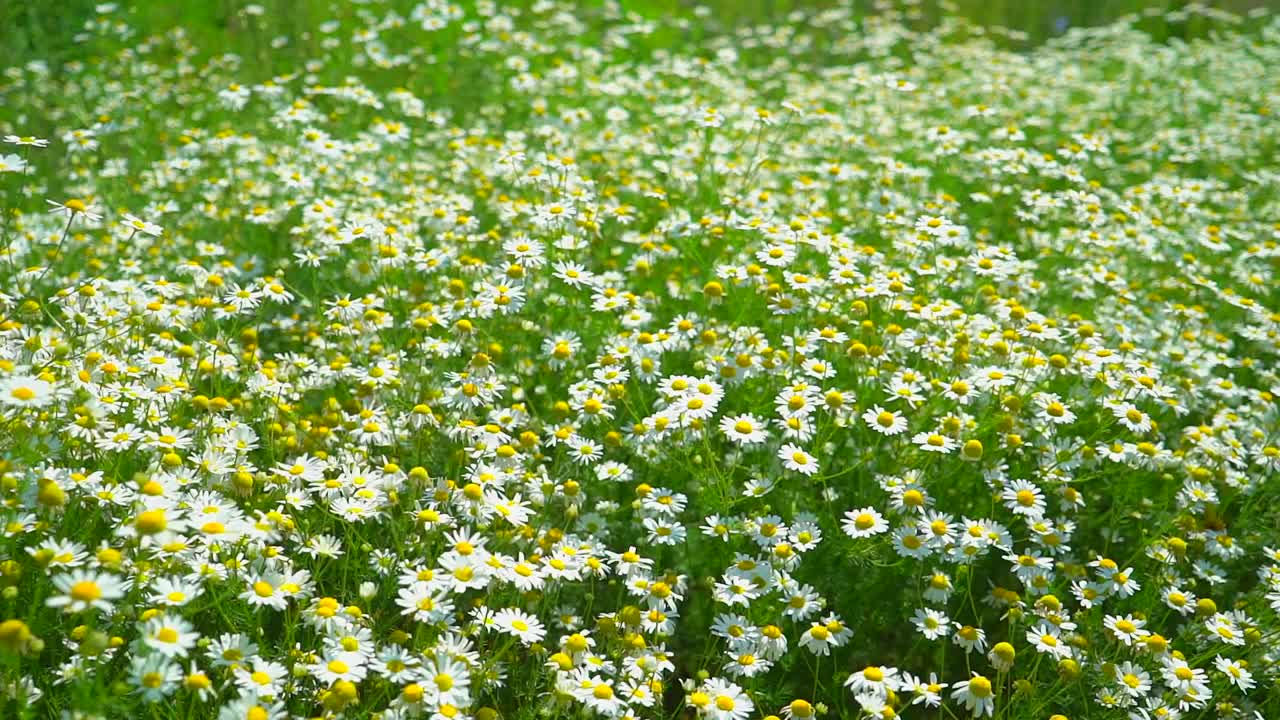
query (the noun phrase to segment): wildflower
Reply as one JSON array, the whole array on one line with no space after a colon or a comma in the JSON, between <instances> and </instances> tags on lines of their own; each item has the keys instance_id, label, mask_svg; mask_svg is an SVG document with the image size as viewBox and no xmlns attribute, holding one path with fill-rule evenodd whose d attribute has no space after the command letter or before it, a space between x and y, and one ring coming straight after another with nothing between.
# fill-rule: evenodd
<instances>
[{"instance_id":1,"label":"wildflower","mask_svg":"<svg viewBox=\"0 0 1280 720\"><path fill-rule=\"evenodd\" d=\"M800 699L795 699L782 708L782 715L789 720L807 720L816 716L816 710L814 706L806 700Z\"/></svg>"},{"instance_id":2,"label":"wildflower","mask_svg":"<svg viewBox=\"0 0 1280 720\"><path fill-rule=\"evenodd\" d=\"M698 711L699 715L717 720L743 720L750 716L755 707L752 701L740 687L730 682L714 678L705 683L699 691L695 691L689 698L689 703Z\"/></svg>"},{"instance_id":3,"label":"wildflower","mask_svg":"<svg viewBox=\"0 0 1280 720\"><path fill-rule=\"evenodd\" d=\"M1001 672L1009 672L1013 667L1016 654L1014 647L1010 643L1002 641L994 645L988 654L988 659L997 670Z\"/></svg>"},{"instance_id":4,"label":"wildflower","mask_svg":"<svg viewBox=\"0 0 1280 720\"><path fill-rule=\"evenodd\" d=\"M163 229L158 225L141 219L133 215L126 213L121 225L132 233L140 232L154 237L158 237L163 233Z\"/></svg>"},{"instance_id":5,"label":"wildflower","mask_svg":"<svg viewBox=\"0 0 1280 720\"><path fill-rule=\"evenodd\" d=\"M921 432L912 437L912 443L924 451L939 453L950 453L956 448L956 442L953 438L936 433Z\"/></svg>"},{"instance_id":6,"label":"wildflower","mask_svg":"<svg viewBox=\"0 0 1280 720\"><path fill-rule=\"evenodd\" d=\"M750 414L743 414L735 416L727 416L721 419L720 424L721 431L735 443L746 446L758 445L767 438L767 432L765 424L761 420Z\"/></svg>"},{"instance_id":7,"label":"wildflower","mask_svg":"<svg viewBox=\"0 0 1280 720\"><path fill-rule=\"evenodd\" d=\"M219 720L238 720L242 718L253 718L253 720L280 720L286 716L284 703L279 701L271 703L262 702L255 696L243 696L232 701L222 709L219 715Z\"/></svg>"},{"instance_id":8,"label":"wildflower","mask_svg":"<svg viewBox=\"0 0 1280 720\"><path fill-rule=\"evenodd\" d=\"M300 573L281 573L269 571L249 580L248 587L238 597L252 606L262 606L277 610L283 610L288 604L290 598L306 594L306 582L308 574L304 571Z\"/></svg>"},{"instance_id":9,"label":"wildflower","mask_svg":"<svg viewBox=\"0 0 1280 720\"><path fill-rule=\"evenodd\" d=\"M787 470L809 476L815 474L818 470L818 463L814 457L797 446L790 444L785 444L778 450L778 456Z\"/></svg>"},{"instance_id":10,"label":"wildflower","mask_svg":"<svg viewBox=\"0 0 1280 720\"><path fill-rule=\"evenodd\" d=\"M1070 658L1072 654L1071 647L1060 637L1060 631L1051 624L1042 623L1027 631L1026 636L1027 640L1037 651L1051 656L1056 659Z\"/></svg>"},{"instance_id":11,"label":"wildflower","mask_svg":"<svg viewBox=\"0 0 1280 720\"><path fill-rule=\"evenodd\" d=\"M0 404L11 407L28 408L39 408L49 405L54 399L54 386L50 383L39 378L27 376L13 376L0 380Z\"/></svg>"},{"instance_id":12,"label":"wildflower","mask_svg":"<svg viewBox=\"0 0 1280 720\"><path fill-rule=\"evenodd\" d=\"M255 658L245 664L236 663L233 665L236 684L244 696L254 698L273 698L279 696L282 691L284 682L288 676L288 669L281 664Z\"/></svg>"},{"instance_id":13,"label":"wildflower","mask_svg":"<svg viewBox=\"0 0 1280 720\"><path fill-rule=\"evenodd\" d=\"M180 667L163 654L138 655L133 658L130 678L144 701L151 703L157 702L174 693L183 677Z\"/></svg>"},{"instance_id":14,"label":"wildflower","mask_svg":"<svg viewBox=\"0 0 1280 720\"><path fill-rule=\"evenodd\" d=\"M856 695L870 694L880 697L887 697L889 693L899 690L898 670L896 668L872 665L851 674L844 684Z\"/></svg>"},{"instance_id":15,"label":"wildflower","mask_svg":"<svg viewBox=\"0 0 1280 720\"><path fill-rule=\"evenodd\" d=\"M364 678L367 672L366 658L362 653L342 651L329 653L320 658L311 668L312 675L323 684L328 685L341 681L358 682Z\"/></svg>"},{"instance_id":16,"label":"wildflower","mask_svg":"<svg viewBox=\"0 0 1280 720\"><path fill-rule=\"evenodd\" d=\"M842 528L848 536L855 539L874 536L888 530L889 526L885 519L873 508L867 507L857 510L852 510L845 513Z\"/></svg>"},{"instance_id":17,"label":"wildflower","mask_svg":"<svg viewBox=\"0 0 1280 720\"><path fill-rule=\"evenodd\" d=\"M71 220L80 217L90 222L97 222L103 217L90 211L87 203L83 200L77 198L73 198L61 203L50 200L45 201L51 206L49 212L63 215L67 217Z\"/></svg>"},{"instance_id":18,"label":"wildflower","mask_svg":"<svg viewBox=\"0 0 1280 720\"><path fill-rule=\"evenodd\" d=\"M1042 517L1045 511L1045 503L1043 493L1033 484L1024 480L1015 480L1001 494L1002 499L1011 512L1033 518Z\"/></svg>"},{"instance_id":19,"label":"wildflower","mask_svg":"<svg viewBox=\"0 0 1280 720\"><path fill-rule=\"evenodd\" d=\"M1215 657L1214 664L1216 669L1231 683L1237 687L1243 692L1249 692L1255 685L1252 673L1247 669L1240 662L1219 656Z\"/></svg>"},{"instance_id":20,"label":"wildflower","mask_svg":"<svg viewBox=\"0 0 1280 720\"><path fill-rule=\"evenodd\" d=\"M951 622L944 612L925 608L916 610L912 620L917 630L928 640L937 640L947 635L951 629Z\"/></svg>"},{"instance_id":21,"label":"wildflower","mask_svg":"<svg viewBox=\"0 0 1280 720\"><path fill-rule=\"evenodd\" d=\"M575 694L577 698L592 710L606 717L615 717L625 706L623 700L619 697L612 685L600 676L583 679L577 688Z\"/></svg>"},{"instance_id":22,"label":"wildflower","mask_svg":"<svg viewBox=\"0 0 1280 720\"><path fill-rule=\"evenodd\" d=\"M893 436L904 432L907 428L907 420L898 413L882 409L879 405L874 405L862 414L863 421L873 430L887 436Z\"/></svg>"},{"instance_id":23,"label":"wildflower","mask_svg":"<svg viewBox=\"0 0 1280 720\"><path fill-rule=\"evenodd\" d=\"M1114 636L1117 640L1127 646L1132 645L1150 633L1143 629L1145 622L1129 615L1123 617L1107 615L1104 619L1104 625Z\"/></svg>"},{"instance_id":24,"label":"wildflower","mask_svg":"<svg viewBox=\"0 0 1280 720\"><path fill-rule=\"evenodd\" d=\"M964 704L965 708L971 712L974 717L989 716L994 715L994 691L991 682L984 676L974 673L969 680L958 682L952 685L952 697Z\"/></svg>"},{"instance_id":25,"label":"wildflower","mask_svg":"<svg viewBox=\"0 0 1280 720\"><path fill-rule=\"evenodd\" d=\"M1206 686L1207 675L1203 669L1190 667L1185 661L1175 657L1165 658L1162 670L1162 678L1169 687L1176 692L1185 693L1190 690L1197 690L1200 694L1204 694L1203 690Z\"/></svg>"},{"instance_id":26,"label":"wildflower","mask_svg":"<svg viewBox=\"0 0 1280 720\"><path fill-rule=\"evenodd\" d=\"M9 134L4 136L3 140L7 143L22 146L28 146L40 148L48 147L49 141L46 139L39 138L32 136L20 136Z\"/></svg>"},{"instance_id":27,"label":"wildflower","mask_svg":"<svg viewBox=\"0 0 1280 720\"><path fill-rule=\"evenodd\" d=\"M952 642L962 648L967 652L983 652L987 646L986 633L980 628L968 625L965 625L958 628L952 637Z\"/></svg>"},{"instance_id":28,"label":"wildflower","mask_svg":"<svg viewBox=\"0 0 1280 720\"><path fill-rule=\"evenodd\" d=\"M1170 608L1183 615L1187 615L1195 612L1196 596L1193 594L1182 590L1177 587L1168 587L1162 593L1162 597L1165 604Z\"/></svg>"},{"instance_id":29,"label":"wildflower","mask_svg":"<svg viewBox=\"0 0 1280 720\"><path fill-rule=\"evenodd\" d=\"M911 705L922 704L926 707L939 707L942 701L942 692L949 684L939 682L936 674L931 673L927 681L905 672L900 683L902 691L912 692Z\"/></svg>"},{"instance_id":30,"label":"wildflower","mask_svg":"<svg viewBox=\"0 0 1280 720\"><path fill-rule=\"evenodd\" d=\"M541 641L545 636L545 631L540 620L535 617L514 609L504 609L495 614L494 619L495 627L517 638L526 646Z\"/></svg>"},{"instance_id":31,"label":"wildflower","mask_svg":"<svg viewBox=\"0 0 1280 720\"><path fill-rule=\"evenodd\" d=\"M74 570L68 573L58 575L54 577L54 585L60 594L49 598L46 603L49 607L62 608L64 612L71 613L82 612L92 609L107 611L112 610L112 601L120 599L127 589L128 585L112 574L85 570Z\"/></svg>"},{"instance_id":32,"label":"wildflower","mask_svg":"<svg viewBox=\"0 0 1280 720\"><path fill-rule=\"evenodd\" d=\"M1142 668L1130 662L1126 662L1115 666L1114 673L1122 691L1137 699L1145 697L1151 688L1151 682L1150 675Z\"/></svg>"},{"instance_id":33,"label":"wildflower","mask_svg":"<svg viewBox=\"0 0 1280 720\"><path fill-rule=\"evenodd\" d=\"M400 588L396 603L402 608L402 614L411 616L416 620L420 622L432 623L439 622L449 617L453 613L454 605L443 590L427 582L415 582L410 586Z\"/></svg>"},{"instance_id":34,"label":"wildflower","mask_svg":"<svg viewBox=\"0 0 1280 720\"><path fill-rule=\"evenodd\" d=\"M14 172L21 173L26 170L27 164L25 160L16 154L0 154L0 173L5 173Z\"/></svg>"},{"instance_id":35,"label":"wildflower","mask_svg":"<svg viewBox=\"0 0 1280 720\"><path fill-rule=\"evenodd\" d=\"M142 630L143 641L146 646L167 657L185 657L194 647L200 635L191 624L182 618L159 615L146 622Z\"/></svg>"},{"instance_id":36,"label":"wildflower","mask_svg":"<svg viewBox=\"0 0 1280 720\"><path fill-rule=\"evenodd\" d=\"M831 648L840 647L847 643L853 632L845 626L835 615L829 615L820 622L814 622L802 635L798 644L818 656L823 656L830 653Z\"/></svg>"},{"instance_id":37,"label":"wildflower","mask_svg":"<svg viewBox=\"0 0 1280 720\"><path fill-rule=\"evenodd\" d=\"M1037 417L1043 422L1053 425L1064 425L1076 421L1076 415L1056 395L1049 393L1038 393L1034 399L1039 409Z\"/></svg>"}]
</instances>

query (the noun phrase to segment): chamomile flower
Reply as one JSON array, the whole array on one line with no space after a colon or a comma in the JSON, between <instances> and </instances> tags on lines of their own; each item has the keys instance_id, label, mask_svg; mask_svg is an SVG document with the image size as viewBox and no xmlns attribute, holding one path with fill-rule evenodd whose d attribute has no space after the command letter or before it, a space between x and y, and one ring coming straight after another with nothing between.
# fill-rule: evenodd
<instances>
[{"instance_id":1,"label":"chamomile flower","mask_svg":"<svg viewBox=\"0 0 1280 720\"><path fill-rule=\"evenodd\" d=\"M865 667L862 671L853 671L843 685L856 695L869 694L883 698L899 689L898 670L892 667L873 665Z\"/></svg>"},{"instance_id":2,"label":"chamomile flower","mask_svg":"<svg viewBox=\"0 0 1280 720\"><path fill-rule=\"evenodd\" d=\"M744 446L753 446L763 443L768 436L767 427L765 423L751 414L743 414L734 416L726 416L720 420L720 429L731 441Z\"/></svg>"},{"instance_id":3,"label":"chamomile flower","mask_svg":"<svg viewBox=\"0 0 1280 720\"><path fill-rule=\"evenodd\" d=\"M926 608L917 608L911 621L918 632L929 640L937 640L946 636L952 630L952 623L945 613L937 610Z\"/></svg>"},{"instance_id":4,"label":"chamomile flower","mask_svg":"<svg viewBox=\"0 0 1280 720\"><path fill-rule=\"evenodd\" d=\"M1001 498L1009 510L1014 513L1032 518L1040 518L1044 513L1046 508L1043 492L1031 482L1024 480L1015 480L1006 487L1001 494Z\"/></svg>"},{"instance_id":5,"label":"chamomile flower","mask_svg":"<svg viewBox=\"0 0 1280 720\"><path fill-rule=\"evenodd\" d=\"M84 200L77 198L72 198L60 203L52 200L45 200L50 207L48 212L62 215L68 218L70 222L78 218L88 222L96 222L102 219L102 216L89 210L89 206Z\"/></svg>"},{"instance_id":6,"label":"chamomile flower","mask_svg":"<svg viewBox=\"0 0 1280 720\"><path fill-rule=\"evenodd\" d=\"M53 384L37 377L25 376L11 376L6 378L0 378L0 405L12 408L39 408L47 406L55 400L55 393Z\"/></svg>"},{"instance_id":7,"label":"chamomile flower","mask_svg":"<svg viewBox=\"0 0 1280 720\"><path fill-rule=\"evenodd\" d=\"M983 629L969 625L957 626L951 638L953 643L963 649L966 653L973 652L983 653L987 646L986 634Z\"/></svg>"},{"instance_id":8,"label":"chamomile flower","mask_svg":"<svg viewBox=\"0 0 1280 720\"><path fill-rule=\"evenodd\" d=\"M144 701L154 704L176 692L183 677L180 666L163 654L141 654L133 657L130 678Z\"/></svg>"},{"instance_id":9,"label":"chamomile flower","mask_svg":"<svg viewBox=\"0 0 1280 720\"><path fill-rule=\"evenodd\" d=\"M1069 644L1061 636L1061 631L1056 627L1047 623L1040 623L1026 632L1026 639L1037 652L1047 654L1056 659L1068 658L1072 656L1072 650Z\"/></svg>"},{"instance_id":10,"label":"chamomile flower","mask_svg":"<svg viewBox=\"0 0 1280 720\"><path fill-rule=\"evenodd\" d=\"M881 434L888 436L894 436L906 431L908 424L906 418L896 412L885 410L878 405L874 405L860 416L869 428Z\"/></svg>"},{"instance_id":11,"label":"chamomile flower","mask_svg":"<svg viewBox=\"0 0 1280 720\"><path fill-rule=\"evenodd\" d=\"M87 570L74 570L70 572L54 576L53 584L58 593L46 600L46 605L53 608L59 608L68 613L79 613L92 609L111 611L113 601L121 599L128 588L128 583L109 573Z\"/></svg>"},{"instance_id":12,"label":"chamomile flower","mask_svg":"<svg viewBox=\"0 0 1280 720\"><path fill-rule=\"evenodd\" d=\"M499 610L494 616L494 623L496 628L519 639L525 646L540 641L545 637L546 632L542 622L536 617L512 608Z\"/></svg>"},{"instance_id":13,"label":"chamomile flower","mask_svg":"<svg viewBox=\"0 0 1280 720\"><path fill-rule=\"evenodd\" d=\"M817 459L796 445L790 444L785 444L778 451L777 455L786 470L808 476L817 473L819 468Z\"/></svg>"},{"instance_id":14,"label":"chamomile flower","mask_svg":"<svg viewBox=\"0 0 1280 720\"><path fill-rule=\"evenodd\" d=\"M802 647L818 656L824 656L830 654L832 648L842 647L852 636L852 631L839 620L838 616L828 615L819 622L815 622L802 634L798 644Z\"/></svg>"},{"instance_id":15,"label":"chamomile flower","mask_svg":"<svg viewBox=\"0 0 1280 720\"><path fill-rule=\"evenodd\" d=\"M951 697L964 705L966 710L970 711L973 717L992 716L994 712L994 691L991 681L984 676L975 673L967 680L952 684Z\"/></svg>"},{"instance_id":16,"label":"chamomile flower","mask_svg":"<svg viewBox=\"0 0 1280 720\"><path fill-rule=\"evenodd\" d=\"M916 445L922 451L935 453L946 454L950 453L955 449L957 444L955 440L949 436L933 433L922 432L912 436L912 443Z\"/></svg>"},{"instance_id":17,"label":"chamomile flower","mask_svg":"<svg viewBox=\"0 0 1280 720\"><path fill-rule=\"evenodd\" d=\"M703 685L701 689L690 695L689 702L698 712L700 716L718 720L744 720L751 715L755 707L754 703L743 689L731 682L716 678L712 678Z\"/></svg>"},{"instance_id":18,"label":"chamomile flower","mask_svg":"<svg viewBox=\"0 0 1280 720\"><path fill-rule=\"evenodd\" d=\"M367 673L367 659L362 653L341 651L328 653L318 658L315 664L311 666L310 671L313 676L322 683L329 685L339 681L358 682L362 680Z\"/></svg>"},{"instance_id":19,"label":"chamomile flower","mask_svg":"<svg viewBox=\"0 0 1280 720\"><path fill-rule=\"evenodd\" d=\"M142 638L145 645L152 650L168 657L185 657L191 652L200 636L191 624L181 617L168 616L161 614L147 621L142 628Z\"/></svg>"},{"instance_id":20,"label":"chamomile flower","mask_svg":"<svg viewBox=\"0 0 1280 720\"><path fill-rule=\"evenodd\" d=\"M841 527L848 536L855 539L870 537L886 532L889 528L889 524L878 511L870 507L845 512Z\"/></svg>"},{"instance_id":21,"label":"chamomile flower","mask_svg":"<svg viewBox=\"0 0 1280 720\"><path fill-rule=\"evenodd\" d=\"M1241 662L1218 655L1214 660L1214 666L1229 682L1244 692L1251 690L1256 684L1252 673Z\"/></svg>"}]
</instances>

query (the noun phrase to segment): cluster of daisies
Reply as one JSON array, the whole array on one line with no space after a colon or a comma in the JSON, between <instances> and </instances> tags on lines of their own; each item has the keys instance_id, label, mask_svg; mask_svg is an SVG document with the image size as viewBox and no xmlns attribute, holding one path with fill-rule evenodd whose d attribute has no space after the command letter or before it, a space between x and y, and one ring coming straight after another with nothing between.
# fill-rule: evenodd
<instances>
[{"instance_id":1,"label":"cluster of daisies","mask_svg":"<svg viewBox=\"0 0 1280 720\"><path fill-rule=\"evenodd\" d=\"M1280 176L1275 161L1280 142L1280 18L1242 18L1193 5L1164 19L1212 25L1212 39L1159 45L1131 18L1017 52L1018 37L949 20L929 30L890 7L867 19L839 9L793 13L785 24L724 30L700 11L694 40L611 2L575 14L552 2L399 5L343 2L304 36L261 39L273 62L195 48L183 32L138 38L126 13L101 5L84 30L95 60L8 68L0 79L0 707L3 717L452 720L549 717L757 719L948 717L1157 720L1280 717ZM266 32L261 7L237 16L247 32Z\"/></svg>"}]
</instances>

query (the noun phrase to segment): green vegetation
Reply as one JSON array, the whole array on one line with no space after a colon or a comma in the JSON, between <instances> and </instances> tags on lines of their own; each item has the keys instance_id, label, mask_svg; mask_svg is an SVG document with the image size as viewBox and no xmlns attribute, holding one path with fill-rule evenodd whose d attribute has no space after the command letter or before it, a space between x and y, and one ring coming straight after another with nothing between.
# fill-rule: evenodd
<instances>
[{"instance_id":1,"label":"green vegetation","mask_svg":"<svg viewBox=\"0 0 1280 720\"><path fill-rule=\"evenodd\" d=\"M649 718L918 718L1040 720L1280 717L1280 123L1280 18L1249 8L1106 2L858 4L765 2L509 3L278 1L0 7L0 659L0 717L183 720Z\"/></svg>"}]
</instances>

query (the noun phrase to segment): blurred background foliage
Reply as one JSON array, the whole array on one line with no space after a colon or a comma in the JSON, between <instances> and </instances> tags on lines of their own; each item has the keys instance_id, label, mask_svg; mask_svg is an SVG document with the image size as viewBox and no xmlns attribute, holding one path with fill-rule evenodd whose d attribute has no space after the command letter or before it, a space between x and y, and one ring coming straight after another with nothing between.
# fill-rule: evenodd
<instances>
[{"instance_id":1,"label":"blurred background foliage","mask_svg":"<svg viewBox=\"0 0 1280 720\"><path fill-rule=\"evenodd\" d=\"M1075 27L1101 25L1132 13L1144 16L1139 25L1158 40L1203 38L1211 24L1194 14L1184 22L1170 21L1166 12L1187 7L1186 0L842 0L620 0L620 7L651 19L686 18L699 25L735 26L785 23L790 13L848 4L857 15L868 16L890 9L904 13L919 30L932 26L943 16L955 13L982 27L1004 27L1026 34L1016 41L1031 46ZM253 53L259 35L296 37L320 21L354 13L370 3L353 0L140 0L118 3L113 16L126 20L136 31L139 39L182 25L196 44L210 52ZM53 2L0 2L0 68L40 59L53 65L94 55L92 46L76 38L104 3L93 0L57 0ZM1280 9L1280 0L1205 0L1198 5L1244 15L1262 9ZM579 8L588 11L601 5L601 0L559 3L567 9ZM252 4L261 7L264 12L250 21L243 11ZM416 0L388 0L407 14ZM501 0L500 6L526 6L534 0ZM711 11L700 17L694 10L701 5Z\"/></svg>"},{"instance_id":2,"label":"blurred background foliage","mask_svg":"<svg viewBox=\"0 0 1280 720\"><path fill-rule=\"evenodd\" d=\"M431 62L392 73L365 75L350 38L341 38L343 46L323 50L318 26L331 19L351 28L354 17L384 16L389 8L406 18L422 0L136 0L127 3L96 0L0 1L0 70L38 61L47 65L49 78L57 82L67 62L101 62L124 46L180 28L197 51L196 62L227 54L241 57L242 82L253 83L301 70L305 61L323 56L328 60L317 81L340 84L349 73L358 75L373 88L406 87L433 104L464 115L489 93L489 70L458 51L458 27L414 36ZM489 0L500 8L527 8L540 1L580 17L590 32L592 20L616 9L656 23L657 30L629 49L639 60L656 50L696 45L711 33L747 27L766 32L795 25L803 16L836 7L849 7L857 20L890 13L913 30L929 30L945 18L962 18L978 29L1007 29L1014 32L988 32L992 41L1014 51L1027 50L1076 28L1102 25L1126 17L1158 41L1174 43L1211 37L1224 26L1202 12L1178 12L1194 6L1232 14L1251 26L1263 23L1259 12L1280 11L1280 0L1203 0L1195 4L1180 0L578 0ZM26 133L52 133L52 124L37 107L7 107L0 101L0 127L22 127ZM796 59L820 65L829 61L820 44ZM161 50L150 55L154 63L176 58ZM769 61L770 54L743 58L749 62ZM464 9L476 0L452 0ZM117 28L122 24L130 28L123 38ZM0 76L0 99L4 94L5 78Z\"/></svg>"}]
</instances>

